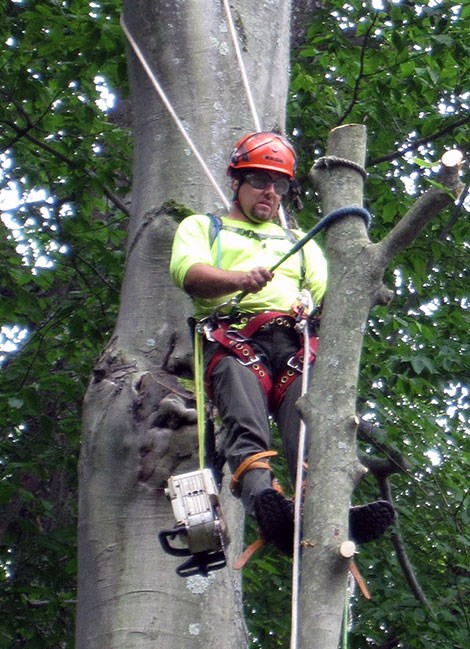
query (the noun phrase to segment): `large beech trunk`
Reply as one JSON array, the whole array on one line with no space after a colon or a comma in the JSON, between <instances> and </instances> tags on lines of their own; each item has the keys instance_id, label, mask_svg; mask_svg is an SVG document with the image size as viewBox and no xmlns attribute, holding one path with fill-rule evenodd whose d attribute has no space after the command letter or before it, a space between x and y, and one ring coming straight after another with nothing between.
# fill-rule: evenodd
<instances>
[{"instance_id":1,"label":"large beech trunk","mask_svg":"<svg viewBox=\"0 0 470 649\"><path fill-rule=\"evenodd\" d=\"M206 648L238 649L249 646L242 613L239 575L230 569L214 572L208 577L179 578L174 569L182 561L163 552L156 538L160 530L173 528L175 521L163 491L168 476L197 468L197 440L193 399L176 379L191 376L192 350L186 319L192 310L188 299L171 285L168 270L171 243L182 205L194 211L223 211L223 203L179 132L132 50L128 51L134 122L134 176L126 267L118 319L112 338L98 361L84 402L83 439L80 466L79 571L77 649ZM176 113L223 191L228 190L225 172L231 147L243 133L255 130L222 3L207 0L168 2L149 0L124 1L124 21ZM262 128L268 130L284 126L288 79L289 19L290 3L283 0L260 4L255 0L240 0L231 4L249 80ZM223 498L223 507L231 532L230 561L241 551L242 509L232 497Z\"/></svg>"}]
</instances>

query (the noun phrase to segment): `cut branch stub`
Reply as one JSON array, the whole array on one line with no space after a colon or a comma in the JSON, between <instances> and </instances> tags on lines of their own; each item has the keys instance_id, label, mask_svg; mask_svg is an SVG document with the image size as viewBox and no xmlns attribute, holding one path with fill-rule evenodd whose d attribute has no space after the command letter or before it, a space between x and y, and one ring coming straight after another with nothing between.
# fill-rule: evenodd
<instances>
[{"instance_id":1,"label":"cut branch stub","mask_svg":"<svg viewBox=\"0 0 470 649\"><path fill-rule=\"evenodd\" d=\"M449 168L457 167L460 170L463 165L464 158L463 154L460 150L456 149L451 149L453 150L446 151L441 158L441 164Z\"/></svg>"},{"instance_id":2,"label":"cut branch stub","mask_svg":"<svg viewBox=\"0 0 470 649\"><path fill-rule=\"evenodd\" d=\"M339 550L340 556L347 559L351 559L356 553L356 546L354 542L350 540L348 540L343 542L340 546Z\"/></svg>"}]
</instances>

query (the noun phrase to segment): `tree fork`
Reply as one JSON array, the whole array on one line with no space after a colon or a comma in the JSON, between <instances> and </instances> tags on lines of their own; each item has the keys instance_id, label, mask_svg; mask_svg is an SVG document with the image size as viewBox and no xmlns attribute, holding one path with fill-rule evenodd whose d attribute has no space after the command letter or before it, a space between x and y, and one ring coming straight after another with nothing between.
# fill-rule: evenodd
<instances>
[{"instance_id":1,"label":"tree fork","mask_svg":"<svg viewBox=\"0 0 470 649\"><path fill-rule=\"evenodd\" d=\"M304 509L304 533L309 542L304 544L303 571L313 579L301 582L302 618L299 649L336 649L340 633L343 614L344 591L348 565L338 561L338 546L347 539L348 512L353 489L366 469L358 462L356 451L356 426L351 428L351 413L355 412L358 375L363 336L371 306L389 301L391 293L382 283L384 270L391 259L414 240L429 222L463 190L459 175L463 157L459 151L449 151L441 158L440 185L433 187L420 197L409 211L383 240L376 245L370 242L362 222L353 216L334 223L327 232L325 242L329 263L329 284L323 308L318 355L310 389L299 402L299 409L310 435L309 464ZM326 157L341 158L352 163L319 170L314 166L310 175L319 192L325 214L340 208L361 206L363 174L358 172L364 164L366 148L366 130L362 125L347 125L330 131Z\"/></svg>"}]
</instances>

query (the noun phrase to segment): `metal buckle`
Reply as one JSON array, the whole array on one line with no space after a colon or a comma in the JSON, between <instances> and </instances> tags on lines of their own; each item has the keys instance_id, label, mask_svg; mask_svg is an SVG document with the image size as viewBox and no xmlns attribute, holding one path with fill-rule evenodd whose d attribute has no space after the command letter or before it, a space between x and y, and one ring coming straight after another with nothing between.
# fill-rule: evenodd
<instances>
[{"instance_id":1,"label":"metal buckle","mask_svg":"<svg viewBox=\"0 0 470 649\"><path fill-rule=\"evenodd\" d=\"M212 316L208 316L198 321L196 325L196 330L199 334L203 335L206 339L212 342L215 342L215 340L212 336L212 332L216 327Z\"/></svg>"},{"instance_id":2,"label":"metal buckle","mask_svg":"<svg viewBox=\"0 0 470 649\"><path fill-rule=\"evenodd\" d=\"M260 361L260 359L258 355L254 355L245 361L239 357L237 357L237 361L243 366L249 366Z\"/></svg>"},{"instance_id":3,"label":"metal buckle","mask_svg":"<svg viewBox=\"0 0 470 649\"><path fill-rule=\"evenodd\" d=\"M214 328L211 323L208 322L202 326L202 331L206 339L207 340L211 342L215 342L215 340L212 335L212 330L213 332Z\"/></svg>"},{"instance_id":4,"label":"metal buckle","mask_svg":"<svg viewBox=\"0 0 470 649\"><path fill-rule=\"evenodd\" d=\"M239 342L245 342L249 340L249 338L244 337L240 332L239 330L235 329L227 329L225 333L225 336L231 340L233 340Z\"/></svg>"},{"instance_id":5,"label":"metal buckle","mask_svg":"<svg viewBox=\"0 0 470 649\"><path fill-rule=\"evenodd\" d=\"M294 362L295 360L295 354L288 359L286 365L289 367L299 372L302 372L303 368L303 357L301 357L301 362Z\"/></svg>"}]
</instances>

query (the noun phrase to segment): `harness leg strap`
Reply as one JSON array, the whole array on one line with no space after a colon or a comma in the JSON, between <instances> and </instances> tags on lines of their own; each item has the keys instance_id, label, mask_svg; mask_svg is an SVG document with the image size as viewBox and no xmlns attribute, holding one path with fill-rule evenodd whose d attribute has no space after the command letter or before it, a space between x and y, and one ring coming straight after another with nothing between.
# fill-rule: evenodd
<instances>
[{"instance_id":1,"label":"harness leg strap","mask_svg":"<svg viewBox=\"0 0 470 649\"><path fill-rule=\"evenodd\" d=\"M272 472L272 469L268 462L259 461L268 458L279 455L276 451L269 450L267 451L262 451L254 454L245 459L239 466L233 475L229 487L230 490L233 495L238 497L240 494L241 480L247 471L258 469L264 469ZM277 482L273 478L273 488L276 488Z\"/></svg>"}]
</instances>

